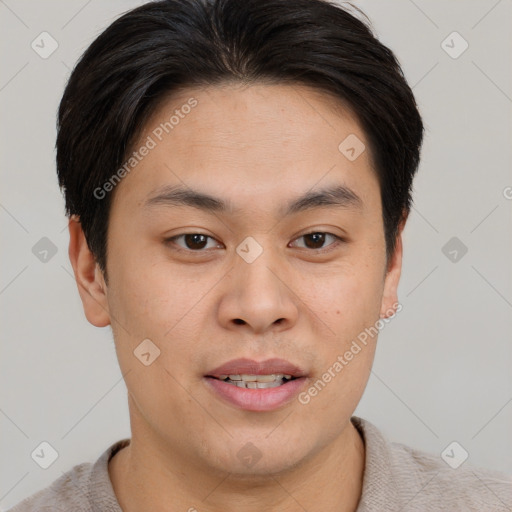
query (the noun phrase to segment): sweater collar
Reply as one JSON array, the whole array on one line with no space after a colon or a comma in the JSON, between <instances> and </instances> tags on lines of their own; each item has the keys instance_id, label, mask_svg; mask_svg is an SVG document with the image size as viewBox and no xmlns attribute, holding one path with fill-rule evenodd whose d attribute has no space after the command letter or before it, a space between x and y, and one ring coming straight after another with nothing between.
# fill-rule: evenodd
<instances>
[{"instance_id":1,"label":"sweater collar","mask_svg":"<svg viewBox=\"0 0 512 512\"><path fill-rule=\"evenodd\" d=\"M391 464L392 456L390 444L376 427L368 421L356 416L352 416L351 421L363 440L365 447L365 464L361 497L356 512L369 512L373 510L385 510L389 512L393 512L399 500L399 495ZM89 494L93 511L122 512L114 492L108 471L108 463L115 454L130 443L130 439L128 438L116 442L107 449L93 465L89 485Z\"/></svg>"},{"instance_id":2,"label":"sweater collar","mask_svg":"<svg viewBox=\"0 0 512 512\"><path fill-rule=\"evenodd\" d=\"M350 420L361 436L365 445L365 466L363 479L362 494L356 512L369 512L375 510L385 510L389 512L398 511L399 491L393 474L391 445L374 425L368 421L354 415Z\"/></svg>"}]
</instances>

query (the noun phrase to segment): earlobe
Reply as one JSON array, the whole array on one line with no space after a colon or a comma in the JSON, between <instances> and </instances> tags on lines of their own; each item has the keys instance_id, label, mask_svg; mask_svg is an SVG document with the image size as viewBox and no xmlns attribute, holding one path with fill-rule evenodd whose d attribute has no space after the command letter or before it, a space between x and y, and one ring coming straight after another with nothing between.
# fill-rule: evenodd
<instances>
[{"instance_id":1,"label":"earlobe","mask_svg":"<svg viewBox=\"0 0 512 512\"><path fill-rule=\"evenodd\" d=\"M89 248L78 217L72 216L69 220L68 228L70 237L69 248L68 252L87 320L93 325L97 327L104 327L110 324L110 317L108 309L107 290L103 275L92 253Z\"/></svg>"}]
</instances>

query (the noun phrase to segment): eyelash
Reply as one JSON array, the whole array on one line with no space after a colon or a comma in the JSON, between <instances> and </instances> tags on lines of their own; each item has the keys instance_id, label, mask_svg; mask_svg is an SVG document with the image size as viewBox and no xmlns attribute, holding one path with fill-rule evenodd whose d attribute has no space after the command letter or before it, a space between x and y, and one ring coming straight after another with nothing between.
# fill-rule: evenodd
<instances>
[{"instance_id":1,"label":"eyelash","mask_svg":"<svg viewBox=\"0 0 512 512\"><path fill-rule=\"evenodd\" d=\"M329 232L315 231L311 231L300 236L293 240L298 240L304 237L315 234L321 234L334 237L335 241L325 247L317 249L309 249L318 254L322 254L330 251L337 247L346 240L341 237ZM200 235L210 239L215 240L213 237L200 233L190 232L192 233L185 233L168 238L163 241L166 243L171 243L176 245L176 240L189 235ZM201 253L205 253L210 249L205 249L195 250L181 247L177 245L177 250L181 252L194 253L203 254ZM303 247L300 249L308 249L307 247Z\"/></svg>"}]
</instances>

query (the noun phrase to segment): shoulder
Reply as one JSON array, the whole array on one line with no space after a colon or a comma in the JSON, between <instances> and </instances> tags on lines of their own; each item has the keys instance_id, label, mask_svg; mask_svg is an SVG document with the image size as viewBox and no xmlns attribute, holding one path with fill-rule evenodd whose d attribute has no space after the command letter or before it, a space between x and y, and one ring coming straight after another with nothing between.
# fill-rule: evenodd
<instances>
[{"instance_id":1,"label":"shoulder","mask_svg":"<svg viewBox=\"0 0 512 512\"><path fill-rule=\"evenodd\" d=\"M83 463L75 466L56 480L49 486L31 495L13 507L7 512L43 512L47 511L62 512L69 510L84 512L88 510L87 505L87 490L89 486L91 470L93 465L90 463Z\"/></svg>"},{"instance_id":2,"label":"shoulder","mask_svg":"<svg viewBox=\"0 0 512 512\"><path fill-rule=\"evenodd\" d=\"M121 512L119 505L113 490L108 471L108 462L115 453L131 442L128 438L116 442L106 449L94 463L88 462L77 465L57 479L49 486L33 494L11 508L7 512L67 512L71 510L75 512L96 512L100 510L107 512Z\"/></svg>"},{"instance_id":3,"label":"shoulder","mask_svg":"<svg viewBox=\"0 0 512 512\"><path fill-rule=\"evenodd\" d=\"M386 505L389 510L399 510L406 512L430 510L470 511L512 511L512 476L495 471L474 467L467 460L461 461L466 455L455 445L453 450L445 450L444 455L428 453L408 446L401 443L389 442L375 426L366 420L353 416L353 423L365 441L366 455L362 497L359 512L370 512Z\"/></svg>"},{"instance_id":4,"label":"shoulder","mask_svg":"<svg viewBox=\"0 0 512 512\"><path fill-rule=\"evenodd\" d=\"M457 456L453 449L445 453L446 463L441 454L436 455L415 449L400 443L390 443L391 447L393 472L398 482L408 482L412 492L405 493L405 498L409 504L408 510L423 510L427 507L436 506L439 510L490 511L512 511L512 476L495 471L473 466L468 460L459 465L459 461L452 462Z\"/></svg>"}]
</instances>

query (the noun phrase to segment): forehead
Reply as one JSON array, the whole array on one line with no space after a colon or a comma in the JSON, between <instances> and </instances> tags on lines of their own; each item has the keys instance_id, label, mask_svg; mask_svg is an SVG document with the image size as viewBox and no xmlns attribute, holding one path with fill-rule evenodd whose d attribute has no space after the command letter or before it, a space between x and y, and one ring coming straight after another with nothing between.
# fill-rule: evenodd
<instances>
[{"instance_id":1,"label":"forehead","mask_svg":"<svg viewBox=\"0 0 512 512\"><path fill-rule=\"evenodd\" d=\"M217 197L227 197L241 206L257 199L262 207L276 207L278 202L285 199L284 192L294 197L316 187L341 183L357 193L364 203L371 199L378 185L365 135L353 113L339 101L329 95L309 87L296 85L255 84L251 85L226 84L221 86L185 89L162 100L146 124L138 141L132 149L136 151L145 145L151 147L116 189L115 199L119 194L127 201L142 207L146 201L155 191L167 185L189 187L198 190L198 183L203 191ZM357 152L366 147L355 159L349 159L343 152L345 140L360 142Z\"/></svg>"}]
</instances>

